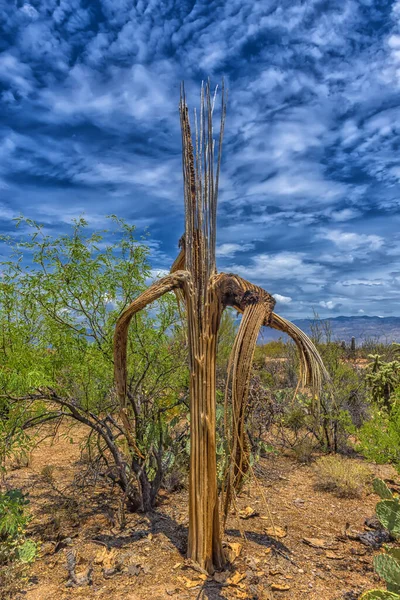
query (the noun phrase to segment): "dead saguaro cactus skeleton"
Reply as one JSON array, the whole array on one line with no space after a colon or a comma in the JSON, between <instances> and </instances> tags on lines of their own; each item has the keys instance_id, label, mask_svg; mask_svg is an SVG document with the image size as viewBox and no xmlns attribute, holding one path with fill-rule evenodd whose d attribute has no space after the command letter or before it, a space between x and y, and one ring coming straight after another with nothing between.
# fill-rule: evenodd
<instances>
[{"instance_id":1,"label":"dead saguaro cactus skeleton","mask_svg":"<svg viewBox=\"0 0 400 600\"><path fill-rule=\"evenodd\" d=\"M275 301L269 293L236 275L216 272L216 221L218 186L226 109L224 86L221 93L221 113L218 144L216 152L212 122L215 100L208 82L201 90L200 114L195 117L195 136L192 140L190 120L183 85L181 90L180 111L182 136L185 215L185 233L180 242L181 250L171 269L170 274L155 282L122 313L116 325L114 342L115 378L124 424L129 433L130 409L126 396L126 359L128 328L133 315L167 292L174 291L186 307L190 370L190 420L191 432L189 490L189 523L188 556L209 572L223 567L225 560L223 549L217 485L216 440L216 362L217 338L222 313L226 306L232 306L243 315L229 362L226 402L230 404L229 438L231 454L223 488L223 512L227 514L232 496L248 467L245 443L245 419L252 360L260 328L262 324L283 331L293 338L299 348L302 367L301 378L303 384L311 383L316 391L319 387L325 370L316 349L304 333L288 321L273 313ZM129 441L133 452L137 451L132 435Z\"/></svg>"}]
</instances>

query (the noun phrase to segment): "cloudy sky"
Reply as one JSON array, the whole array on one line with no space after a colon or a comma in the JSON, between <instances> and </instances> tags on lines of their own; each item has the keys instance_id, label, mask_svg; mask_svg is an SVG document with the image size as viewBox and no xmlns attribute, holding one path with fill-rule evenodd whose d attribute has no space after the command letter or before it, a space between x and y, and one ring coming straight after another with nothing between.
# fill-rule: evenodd
<instances>
[{"instance_id":1,"label":"cloudy sky","mask_svg":"<svg viewBox=\"0 0 400 600\"><path fill-rule=\"evenodd\" d=\"M230 90L220 193L218 246L219 270L236 271L276 295L277 311L290 317L310 316L314 307L322 315L400 315L400 1L382 0L218 0L37 0L31 2L0 0L0 231L13 231L12 218L21 213L42 223L54 234L67 231L70 220L84 213L92 228L103 228L110 212L136 223L139 231L149 228L154 271L166 270L177 253L177 242L183 231L183 212L178 104L180 80L185 79L191 107L197 102L199 83L208 76L217 84L223 75Z\"/></svg>"}]
</instances>

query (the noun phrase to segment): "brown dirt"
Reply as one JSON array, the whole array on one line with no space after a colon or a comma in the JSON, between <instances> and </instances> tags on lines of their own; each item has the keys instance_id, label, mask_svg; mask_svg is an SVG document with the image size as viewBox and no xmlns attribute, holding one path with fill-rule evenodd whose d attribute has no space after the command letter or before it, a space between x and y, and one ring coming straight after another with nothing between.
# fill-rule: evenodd
<instances>
[{"instance_id":1,"label":"brown dirt","mask_svg":"<svg viewBox=\"0 0 400 600\"><path fill-rule=\"evenodd\" d=\"M160 503L153 515L126 514L126 527L121 530L118 517L119 492L101 484L83 489L71 485L75 475L83 471L79 447L83 432L79 429L67 436L60 436L53 442L47 439L33 452L29 466L10 472L9 483L29 491L34 518L30 527L33 537L42 543L39 559L32 566L29 580L21 597L27 600L50 600L97 599L118 600L205 599L209 600L238 598L266 600L278 599L355 600L360 592L376 586L377 580L372 567L373 550L349 538L344 532L364 531L364 519L373 515L377 497L371 493L360 499L339 499L329 493L319 492L314 489L315 478L312 467L298 464L290 456L272 456L262 459L257 467L259 484L251 482L238 498L238 509L253 508L259 515L245 520L230 516L225 537L226 542L242 544L241 553L234 561L229 574L237 585L224 583L225 573L209 579L184 562L187 522L187 493L162 494ZM89 565L93 564L93 585L67 588L66 551L73 548L77 553L77 573L86 571ZM390 467L371 467L378 476L393 477L394 472ZM287 532L283 538L265 532L271 527L270 512L275 526ZM122 571L105 578L103 568L113 566L116 560ZM306 544L303 538L318 538L324 547L318 548ZM53 466L53 481L42 471L45 465ZM280 592L276 586L288 587ZM64 544L56 543L70 537ZM262 497L267 500L269 512Z\"/></svg>"}]
</instances>

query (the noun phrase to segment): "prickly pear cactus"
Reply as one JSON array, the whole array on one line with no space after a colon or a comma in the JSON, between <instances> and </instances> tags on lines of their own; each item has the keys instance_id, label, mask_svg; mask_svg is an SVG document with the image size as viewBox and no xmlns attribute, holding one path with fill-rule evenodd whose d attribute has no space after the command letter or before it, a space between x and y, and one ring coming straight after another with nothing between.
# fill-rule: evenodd
<instances>
[{"instance_id":1,"label":"prickly pear cactus","mask_svg":"<svg viewBox=\"0 0 400 600\"><path fill-rule=\"evenodd\" d=\"M400 548L390 548L386 546L384 546L387 554L388 554L397 560L397 561L400 565Z\"/></svg>"},{"instance_id":2,"label":"prickly pear cactus","mask_svg":"<svg viewBox=\"0 0 400 600\"><path fill-rule=\"evenodd\" d=\"M374 492L378 495L383 499L393 499L393 495L392 493L386 484L382 479L377 478L373 480L373 486Z\"/></svg>"},{"instance_id":3,"label":"prickly pear cactus","mask_svg":"<svg viewBox=\"0 0 400 600\"><path fill-rule=\"evenodd\" d=\"M396 499L387 500L383 500L377 504L376 509L376 513L378 518L381 523L392 535L396 537L400 537L400 502Z\"/></svg>"},{"instance_id":4,"label":"prickly pear cactus","mask_svg":"<svg viewBox=\"0 0 400 600\"><path fill-rule=\"evenodd\" d=\"M393 593L389 591L381 590L371 590L366 592L361 596L359 600L400 600L400 595Z\"/></svg>"},{"instance_id":5,"label":"prickly pear cactus","mask_svg":"<svg viewBox=\"0 0 400 600\"><path fill-rule=\"evenodd\" d=\"M384 579L387 585L388 591L392 592L397 594L400 593L400 564L394 557L387 554L380 554L374 557L374 567L377 574L383 579Z\"/></svg>"}]
</instances>

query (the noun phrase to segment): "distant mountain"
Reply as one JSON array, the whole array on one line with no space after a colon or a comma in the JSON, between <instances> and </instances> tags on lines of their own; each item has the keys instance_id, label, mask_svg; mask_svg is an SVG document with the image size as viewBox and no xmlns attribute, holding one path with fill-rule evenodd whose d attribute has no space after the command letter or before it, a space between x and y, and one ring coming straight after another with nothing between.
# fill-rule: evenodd
<instances>
[{"instance_id":1,"label":"distant mountain","mask_svg":"<svg viewBox=\"0 0 400 600\"><path fill-rule=\"evenodd\" d=\"M350 342L352 337L356 337L357 346L368 340L372 339L383 343L400 342L400 317L389 317L363 316L351 317L340 316L332 318L319 320L320 328L329 327L331 334L332 340L337 340ZM259 341L261 344L284 336L278 331L267 328L263 328ZM313 319L296 319L292 321L306 333L310 335Z\"/></svg>"}]
</instances>

